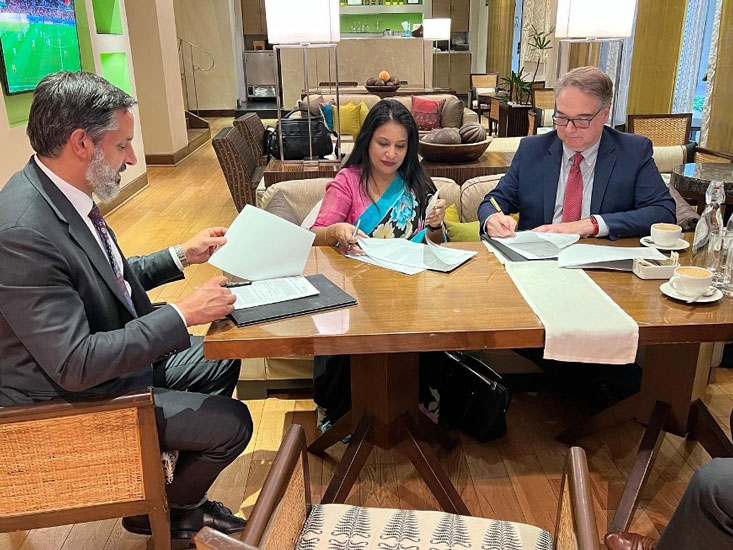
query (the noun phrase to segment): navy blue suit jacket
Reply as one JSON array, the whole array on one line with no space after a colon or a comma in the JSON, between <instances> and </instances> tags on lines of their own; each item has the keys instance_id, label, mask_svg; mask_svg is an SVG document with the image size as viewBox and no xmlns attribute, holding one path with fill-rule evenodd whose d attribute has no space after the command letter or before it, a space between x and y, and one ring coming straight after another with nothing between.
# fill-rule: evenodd
<instances>
[{"instance_id":1,"label":"navy blue suit jacket","mask_svg":"<svg viewBox=\"0 0 733 550\"><path fill-rule=\"evenodd\" d=\"M613 240L624 237L649 235L651 224L661 222L676 223L675 204L652 158L652 148L650 140L642 136L624 133L604 126L597 156L591 201L591 214L601 214L609 229L609 238ZM528 230L552 222L555 205L563 151L562 143L556 131L522 139L509 169L496 188L487 195L479 207L478 216L482 233L487 218L497 212L488 199L493 196L505 214L519 213L518 230Z\"/></svg>"}]
</instances>

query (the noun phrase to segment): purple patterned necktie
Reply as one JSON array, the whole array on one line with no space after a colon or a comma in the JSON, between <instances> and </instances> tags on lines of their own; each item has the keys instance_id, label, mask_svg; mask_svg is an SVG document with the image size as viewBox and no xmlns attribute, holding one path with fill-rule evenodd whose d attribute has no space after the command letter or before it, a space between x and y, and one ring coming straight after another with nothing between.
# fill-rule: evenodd
<instances>
[{"instance_id":1,"label":"purple patterned necktie","mask_svg":"<svg viewBox=\"0 0 733 550\"><path fill-rule=\"evenodd\" d=\"M107 225L96 203L93 203L89 216L99 236L105 250L109 262L118 284L130 308L136 316L136 311L122 274L119 267L116 262L112 250L112 245L108 230Z\"/></svg>"}]
</instances>

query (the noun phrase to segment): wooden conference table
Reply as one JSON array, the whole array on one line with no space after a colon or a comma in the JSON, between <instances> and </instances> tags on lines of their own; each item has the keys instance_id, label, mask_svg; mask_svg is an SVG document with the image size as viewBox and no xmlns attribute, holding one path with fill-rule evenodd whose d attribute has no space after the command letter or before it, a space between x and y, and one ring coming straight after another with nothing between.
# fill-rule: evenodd
<instances>
[{"instance_id":1,"label":"wooden conference table","mask_svg":"<svg viewBox=\"0 0 733 550\"><path fill-rule=\"evenodd\" d=\"M239 329L229 320L213 323L203 343L207 358L264 357L269 356L351 354L352 410L308 447L318 454L351 432L353 437L323 497L323 502L344 502L374 444L382 448L399 447L409 458L442 507L451 513L470 513L440 465L428 440L449 444L448 437L418 411L418 351L542 347L544 342L544 329L499 262L479 243L458 243L449 246L478 250L478 255L452 273L425 272L411 277L342 257L334 248L317 247L312 250L304 274L322 273L358 300L358 305L345 309ZM712 342L728 340L733 334L733 310L730 297L713 304L691 306L673 301L659 291L660 281L644 281L627 272L589 272L592 278L639 324L640 345L647 345L641 393L562 434L565 440L580 437L624 418L635 418L648 426L613 524L616 528L628 526L640 492L648 476L664 430L683 436L692 432L713 456L733 455L732 446L700 400L706 386ZM633 246L631 238L615 244Z\"/></svg>"}]
</instances>

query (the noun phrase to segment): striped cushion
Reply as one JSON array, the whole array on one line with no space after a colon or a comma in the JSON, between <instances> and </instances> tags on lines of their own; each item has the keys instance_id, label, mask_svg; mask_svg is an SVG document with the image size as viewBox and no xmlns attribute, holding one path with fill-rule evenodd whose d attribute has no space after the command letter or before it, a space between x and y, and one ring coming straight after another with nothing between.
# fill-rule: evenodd
<instances>
[{"instance_id":1,"label":"striped cushion","mask_svg":"<svg viewBox=\"0 0 733 550\"><path fill-rule=\"evenodd\" d=\"M373 549L448 550L484 549L489 550L552 550L552 539L547 531L530 525L450 514L444 512L389 509L358 507L338 504L315 505L299 538L296 550L312 550L351 549L369 550Z\"/></svg>"}]
</instances>

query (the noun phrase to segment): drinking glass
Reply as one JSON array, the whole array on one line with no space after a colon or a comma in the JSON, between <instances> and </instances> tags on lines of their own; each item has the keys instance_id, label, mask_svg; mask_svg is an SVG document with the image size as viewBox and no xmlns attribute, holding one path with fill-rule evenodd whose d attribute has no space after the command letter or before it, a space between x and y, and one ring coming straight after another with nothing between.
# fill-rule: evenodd
<instances>
[{"instance_id":1,"label":"drinking glass","mask_svg":"<svg viewBox=\"0 0 733 550\"><path fill-rule=\"evenodd\" d=\"M733 256L733 233L729 233L724 229L719 229L711 232L706 252L706 267L713 272L713 285L722 289L731 284L731 274L728 268L731 256Z\"/></svg>"},{"instance_id":2,"label":"drinking glass","mask_svg":"<svg viewBox=\"0 0 733 550\"><path fill-rule=\"evenodd\" d=\"M724 279L728 281L719 288L725 295L733 297L733 231L728 230L726 237L728 241L727 259L724 265Z\"/></svg>"}]
</instances>

